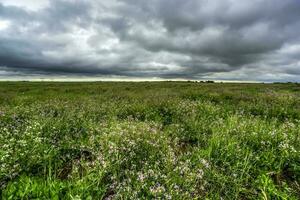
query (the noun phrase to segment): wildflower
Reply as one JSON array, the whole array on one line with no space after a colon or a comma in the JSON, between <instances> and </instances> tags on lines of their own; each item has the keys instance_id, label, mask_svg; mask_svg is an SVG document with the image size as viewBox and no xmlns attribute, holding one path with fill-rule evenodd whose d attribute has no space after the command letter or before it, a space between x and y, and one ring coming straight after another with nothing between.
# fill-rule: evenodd
<instances>
[{"instance_id":1,"label":"wildflower","mask_svg":"<svg viewBox=\"0 0 300 200\"><path fill-rule=\"evenodd\" d=\"M138 176L138 178L142 183L146 177L143 173L139 173Z\"/></svg>"},{"instance_id":2,"label":"wildflower","mask_svg":"<svg viewBox=\"0 0 300 200\"><path fill-rule=\"evenodd\" d=\"M202 169L198 169L197 173L197 177L200 179L202 179L204 174L204 171Z\"/></svg>"},{"instance_id":3,"label":"wildflower","mask_svg":"<svg viewBox=\"0 0 300 200\"><path fill-rule=\"evenodd\" d=\"M210 166L207 160L203 159L202 158L201 163L207 168L211 167Z\"/></svg>"}]
</instances>

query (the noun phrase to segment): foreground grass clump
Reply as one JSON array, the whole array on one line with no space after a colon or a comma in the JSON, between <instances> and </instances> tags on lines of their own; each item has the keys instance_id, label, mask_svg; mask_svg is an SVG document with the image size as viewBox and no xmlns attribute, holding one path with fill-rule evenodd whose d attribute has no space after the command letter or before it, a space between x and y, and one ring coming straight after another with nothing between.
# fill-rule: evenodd
<instances>
[{"instance_id":1,"label":"foreground grass clump","mask_svg":"<svg viewBox=\"0 0 300 200\"><path fill-rule=\"evenodd\" d=\"M300 86L296 84L239 84L168 82L145 83L57 83L1 82L0 87L0 193L1 199L178 199L300 199Z\"/></svg>"}]
</instances>

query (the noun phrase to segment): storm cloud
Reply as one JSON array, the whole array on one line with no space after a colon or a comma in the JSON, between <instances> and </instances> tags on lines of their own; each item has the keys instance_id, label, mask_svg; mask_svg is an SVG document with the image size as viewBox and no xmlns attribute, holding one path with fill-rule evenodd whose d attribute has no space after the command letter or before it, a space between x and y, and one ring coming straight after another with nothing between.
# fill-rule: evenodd
<instances>
[{"instance_id":1,"label":"storm cloud","mask_svg":"<svg viewBox=\"0 0 300 200\"><path fill-rule=\"evenodd\" d=\"M243 80L276 81L300 81L300 0L257 0L249 1L227 0L105 0L98 1L88 0L30 0L26 1L10 0L0 0L0 77L8 77L12 74L25 75L70 75L138 77L142 78L155 77L165 78Z\"/></svg>"}]
</instances>

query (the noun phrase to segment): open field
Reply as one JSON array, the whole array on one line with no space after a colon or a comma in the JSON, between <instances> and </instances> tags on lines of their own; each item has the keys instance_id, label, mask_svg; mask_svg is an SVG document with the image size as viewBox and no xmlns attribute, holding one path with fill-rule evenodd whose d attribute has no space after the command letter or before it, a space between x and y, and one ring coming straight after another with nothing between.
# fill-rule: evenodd
<instances>
[{"instance_id":1,"label":"open field","mask_svg":"<svg viewBox=\"0 0 300 200\"><path fill-rule=\"evenodd\" d=\"M2 199L149 199L153 198L172 199L300 199L300 84L237 84L176 82L122 83L115 82L91 83L41 83L19 82L0 82L0 182Z\"/></svg>"}]
</instances>

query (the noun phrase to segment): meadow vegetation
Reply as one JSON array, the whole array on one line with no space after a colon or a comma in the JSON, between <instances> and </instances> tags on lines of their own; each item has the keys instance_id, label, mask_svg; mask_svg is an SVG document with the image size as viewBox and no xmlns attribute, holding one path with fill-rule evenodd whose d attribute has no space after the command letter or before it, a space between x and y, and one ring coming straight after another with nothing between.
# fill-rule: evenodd
<instances>
[{"instance_id":1,"label":"meadow vegetation","mask_svg":"<svg viewBox=\"0 0 300 200\"><path fill-rule=\"evenodd\" d=\"M104 82L83 83L25 82L0 82L0 198L5 199L300 199L300 84L257 84L173 82L142 82L138 83Z\"/></svg>"}]
</instances>

